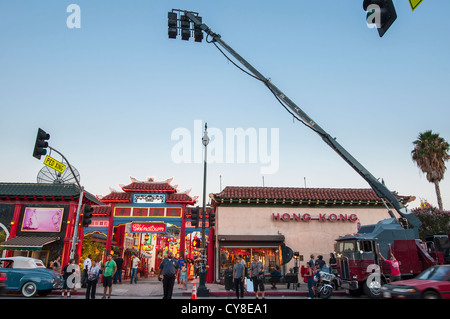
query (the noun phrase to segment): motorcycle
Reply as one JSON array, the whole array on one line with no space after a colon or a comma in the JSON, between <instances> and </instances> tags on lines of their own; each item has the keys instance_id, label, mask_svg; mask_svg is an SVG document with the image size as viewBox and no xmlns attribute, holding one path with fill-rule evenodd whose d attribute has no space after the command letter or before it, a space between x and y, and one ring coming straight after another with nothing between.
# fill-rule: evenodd
<instances>
[{"instance_id":1,"label":"motorcycle","mask_svg":"<svg viewBox=\"0 0 450 319\"><path fill-rule=\"evenodd\" d=\"M335 284L337 280L336 276L334 274L322 271L320 271L315 277L316 282L315 287L315 296L323 299L327 299L331 297Z\"/></svg>"}]
</instances>

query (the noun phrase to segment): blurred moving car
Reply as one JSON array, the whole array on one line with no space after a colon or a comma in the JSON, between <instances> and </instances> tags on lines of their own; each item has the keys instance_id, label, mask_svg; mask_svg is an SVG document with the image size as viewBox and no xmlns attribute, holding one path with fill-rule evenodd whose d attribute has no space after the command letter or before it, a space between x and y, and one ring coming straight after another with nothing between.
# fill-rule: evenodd
<instances>
[{"instance_id":1,"label":"blurred moving car","mask_svg":"<svg viewBox=\"0 0 450 319\"><path fill-rule=\"evenodd\" d=\"M37 294L41 296L44 296L51 292L52 289L58 289L62 288L63 279L61 275L54 271L46 268L41 260L27 257L10 257L8 258L0 258L0 272L6 275L5 285L4 289L11 291L20 291L24 297L31 297Z\"/></svg>"},{"instance_id":2,"label":"blurred moving car","mask_svg":"<svg viewBox=\"0 0 450 319\"><path fill-rule=\"evenodd\" d=\"M382 288L383 298L390 298L413 299L450 299L450 265L440 265L436 266L433 266L425 270L413 279L398 281L384 285Z\"/></svg>"},{"instance_id":3,"label":"blurred moving car","mask_svg":"<svg viewBox=\"0 0 450 319\"><path fill-rule=\"evenodd\" d=\"M0 272L0 294L2 293L6 285L5 282L7 278L6 275L6 273L2 272Z\"/></svg>"}]
</instances>

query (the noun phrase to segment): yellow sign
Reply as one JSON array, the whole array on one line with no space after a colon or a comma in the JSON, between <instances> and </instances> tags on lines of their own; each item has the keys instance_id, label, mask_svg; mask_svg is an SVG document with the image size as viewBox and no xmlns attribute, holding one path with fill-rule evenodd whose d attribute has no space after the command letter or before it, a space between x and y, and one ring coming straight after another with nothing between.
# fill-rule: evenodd
<instances>
[{"instance_id":1,"label":"yellow sign","mask_svg":"<svg viewBox=\"0 0 450 319\"><path fill-rule=\"evenodd\" d=\"M66 167L67 166L58 161L47 155L44 161L44 165L45 165L61 173L63 173Z\"/></svg>"},{"instance_id":2,"label":"yellow sign","mask_svg":"<svg viewBox=\"0 0 450 319\"><path fill-rule=\"evenodd\" d=\"M409 0L410 5L412 10L414 11L417 7L423 0Z\"/></svg>"}]
</instances>

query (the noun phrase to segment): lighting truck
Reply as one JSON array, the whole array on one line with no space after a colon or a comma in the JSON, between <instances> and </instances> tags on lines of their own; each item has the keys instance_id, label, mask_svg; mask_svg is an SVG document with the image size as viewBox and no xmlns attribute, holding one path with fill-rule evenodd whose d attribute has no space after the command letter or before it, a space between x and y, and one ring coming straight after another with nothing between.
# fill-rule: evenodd
<instances>
[{"instance_id":1,"label":"lighting truck","mask_svg":"<svg viewBox=\"0 0 450 319\"><path fill-rule=\"evenodd\" d=\"M196 42L202 42L204 31L207 35L206 42L214 44L219 51L234 65L242 71L263 83L270 91L281 105L297 120L312 130L361 176L370 186L385 205L391 218L382 220L373 225L362 225L356 234L343 236L336 240L337 266L343 286L347 288L351 295L358 295L364 292L371 297L380 297L381 285L389 280L389 265L381 260L379 253L388 259L391 251L399 262L402 277L412 277L427 268L435 264L444 262L444 253L448 254L448 250L450 246L448 235L432 235L427 242L420 242L419 233L421 222L411 211L398 200L394 193L375 177L342 146L278 88L225 42L220 35L212 31L206 24L202 23L202 19L197 12L174 9L168 15L168 30L169 38L175 39L180 32L183 40L189 40L192 33ZM237 62L230 58L226 54L218 45L230 53ZM395 216L392 209L398 213L399 217Z\"/></svg>"}]
</instances>

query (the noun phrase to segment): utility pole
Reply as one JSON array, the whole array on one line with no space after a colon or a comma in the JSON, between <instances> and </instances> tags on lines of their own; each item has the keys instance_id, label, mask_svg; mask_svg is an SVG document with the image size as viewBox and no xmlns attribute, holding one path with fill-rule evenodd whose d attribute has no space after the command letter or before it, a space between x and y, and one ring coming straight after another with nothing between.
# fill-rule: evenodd
<instances>
[{"instance_id":1,"label":"utility pole","mask_svg":"<svg viewBox=\"0 0 450 319\"><path fill-rule=\"evenodd\" d=\"M198 289L197 290L197 295L200 297L209 297L209 291L206 287L205 283L206 279L206 238L205 234L206 214L206 188L207 166L207 146L209 143L209 138L207 134L207 123L205 123L205 129L204 134L202 138L202 143L204 146L204 161L203 184L203 194L202 217L202 238L201 259L200 280Z\"/></svg>"}]
</instances>

